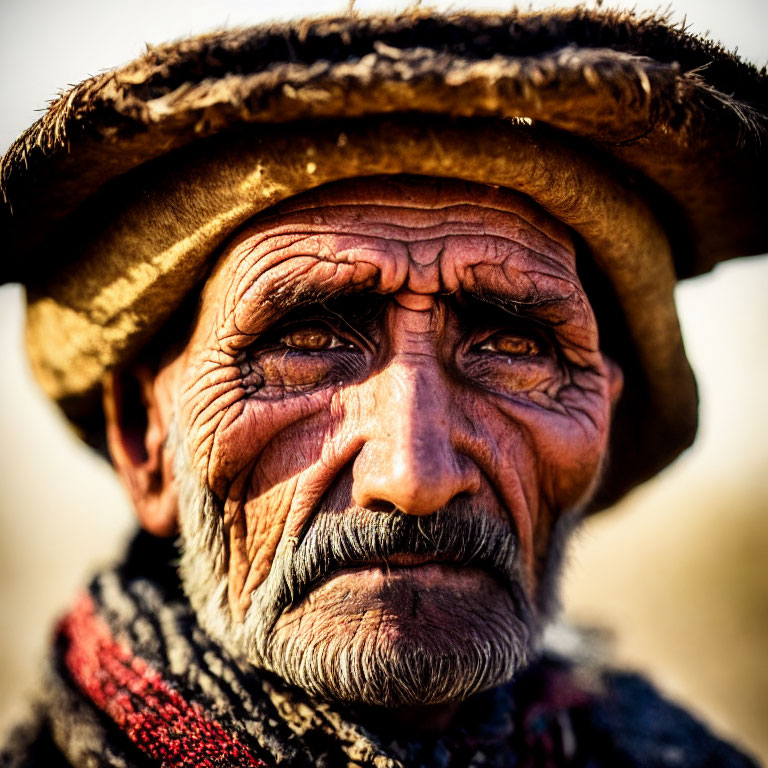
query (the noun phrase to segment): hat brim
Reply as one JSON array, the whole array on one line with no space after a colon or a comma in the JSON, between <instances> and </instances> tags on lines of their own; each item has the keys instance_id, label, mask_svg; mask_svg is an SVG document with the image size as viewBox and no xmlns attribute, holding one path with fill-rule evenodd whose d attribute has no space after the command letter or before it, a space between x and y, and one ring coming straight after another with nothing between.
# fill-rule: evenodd
<instances>
[{"instance_id":1,"label":"hat brim","mask_svg":"<svg viewBox=\"0 0 768 768\"><path fill-rule=\"evenodd\" d=\"M639 19L628 13L577 10L532 14L443 16L417 11L397 17L351 17L216 33L153 49L137 61L81 83L52 104L47 113L8 150L0 165L0 228L7 244L2 279L29 282L52 267L41 248L60 222L110 180L161 155L245 123L269 124L399 113L441 114L447 118L487 116L533 120L582 138L636 172L640 183L651 182L657 207L675 247L675 264L679 277L701 274L723 259L768 251L768 235L764 227L768 78L721 49L651 17Z\"/></svg>"}]
</instances>

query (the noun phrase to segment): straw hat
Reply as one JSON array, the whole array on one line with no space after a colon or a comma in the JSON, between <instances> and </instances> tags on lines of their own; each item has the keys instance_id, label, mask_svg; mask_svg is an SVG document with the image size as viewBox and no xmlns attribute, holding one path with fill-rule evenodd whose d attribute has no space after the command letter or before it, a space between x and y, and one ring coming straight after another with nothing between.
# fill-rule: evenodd
<instances>
[{"instance_id":1,"label":"straw hat","mask_svg":"<svg viewBox=\"0 0 768 768\"><path fill-rule=\"evenodd\" d=\"M222 244L256 213L290 196L345 178L406 174L457 178L516 189L571 227L578 239L581 274L597 312L603 347L623 366L627 387L618 408L608 469L594 509L603 508L666 465L692 441L696 429L697 389L682 345L673 298L675 281L708 271L721 260L768 251L765 211L767 77L719 47L654 18L580 9L539 13L441 15L419 10L395 17L346 17L219 32L148 50L139 60L81 83L55 101L44 116L14 143L0 163L0 231L5 248L1 279L25 282L28 293L28 350L41 386L93 442L100 431L100 382L106 370L128 364L203 279Z\"/></svg>"}]
</instances>

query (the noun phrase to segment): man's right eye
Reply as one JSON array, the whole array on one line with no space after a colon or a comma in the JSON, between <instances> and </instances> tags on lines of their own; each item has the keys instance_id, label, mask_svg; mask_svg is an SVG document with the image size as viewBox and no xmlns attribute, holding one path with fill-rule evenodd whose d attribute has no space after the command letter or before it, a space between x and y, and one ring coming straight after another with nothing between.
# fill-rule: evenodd
<instances>
[{"instance_id":1,"label":"man's right eye","mask_svg":"<svg viewBox=\"0 0 768 768\"><path fill-rule=\"evenodd\" d=\"M341 348L348 348L353 345L341 339L329 329L321 326L307 326L293 329L279 338L279 343L283 346L293 349L310 352Z\"/></svg>"},{"instance_id":2,"label":"man's right eye","mask_svg":"<svg viewBox=\"0 0 768 768\"><path fill-rule=\"evenodd\" d=\"M359 379L364 373L366 360L364 349L330 324L318 319L308 319L290 322L276 329L268 336L250 348L246 369L243 373L242 383L248 394L258 398L284 397L302 394Z\"/></svg>"}]
</instances>

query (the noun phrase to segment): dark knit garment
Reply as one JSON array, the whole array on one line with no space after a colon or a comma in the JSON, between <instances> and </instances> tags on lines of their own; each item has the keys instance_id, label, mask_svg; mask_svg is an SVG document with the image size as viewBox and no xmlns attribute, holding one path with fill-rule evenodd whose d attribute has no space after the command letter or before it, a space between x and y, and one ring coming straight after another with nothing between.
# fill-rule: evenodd
<instances>
[{"instance_id":1,"label":"dark knit garment","mask_svg":"<svg viewBox=\"0 0 768 768\"><path fill-rule=\"evenodd\" d=\"M756 764L716 738L680 709L663 700L638 676L591 671L546 655L508 685L476 695L463 704L451 728L439 737L420 735L401 726L391 731L375 723L375 716L316 701L267 674L241 666L201 630L181 590L173 564L178 554L170 543L139 534L122 566L98 576L58 627L48 675L30 722L16 729L0 759L0 765L16 768L35 766L209 768L292 766L359 766L363 768L555 767L606 768L681 766L747 768Z\"/></svg>"}]
</instances>

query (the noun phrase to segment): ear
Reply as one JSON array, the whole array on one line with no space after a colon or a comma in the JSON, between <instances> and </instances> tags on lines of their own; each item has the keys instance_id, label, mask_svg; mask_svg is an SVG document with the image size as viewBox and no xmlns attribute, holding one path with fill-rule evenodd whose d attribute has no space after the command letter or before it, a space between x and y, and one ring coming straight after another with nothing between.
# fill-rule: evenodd
<instances>
[{"instance_id":1,"label":"ear","mask_svg":"<svg viewBox=\"0 0 768 768\"><path fill-rule=\"evenodd\" d=\"M138 365L128 371L108 373L103 382L103 401L108 449L114 466L132 501L142 527L153 535L163 537L171 536L177 531L178 511L178 495L173 473L173 458L166 448L166 438L170 421L170 407L164 400L162 389L156 385L157 378L150 366Z\"/></svg>"},{"instance_id":2,"label":"ear","mask_svg":"<svg viewBox=\"0 0 768 768\"><path fill-rule=\"evenodd\" d=\"M624 380L623 371L617 363L609 357L604 354L604 359L606 363L608 380L609 392L612 410L615 410L623 390Z\"/></svg>"}]
</instances>

